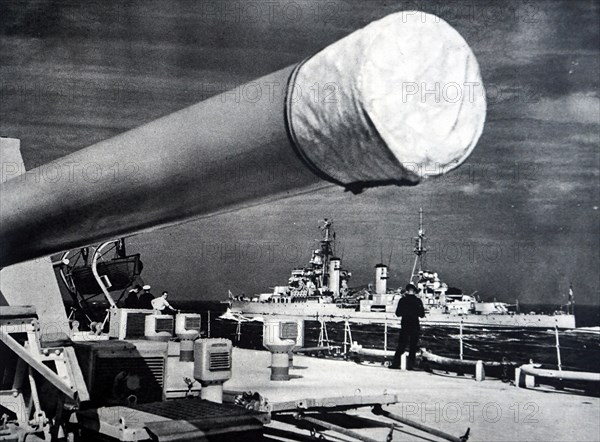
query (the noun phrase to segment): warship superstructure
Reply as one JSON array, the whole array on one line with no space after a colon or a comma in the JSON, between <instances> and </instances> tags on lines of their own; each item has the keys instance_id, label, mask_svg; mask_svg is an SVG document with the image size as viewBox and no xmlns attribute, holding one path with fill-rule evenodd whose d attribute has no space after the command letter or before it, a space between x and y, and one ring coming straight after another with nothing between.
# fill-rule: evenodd
<instances>
[{"instance_id":1,"label":"warship superstructure","mask_svg":"<svg viewBox=\"0 0 600 442\"><path fill-rule=\"evenodd\" d=\"M341 268L341 259L335 256L335 236L331 220L325 219L321 228L322 236L319 248L314 250L308 267L293 269L287 286L276 286L272 293L266 293L250 298L230 297L231 312L253 317L268 315L299 317L337 321L347 320L366 323L378 323L397 320L395 313L398 300L404 295L402 289L387 290L388 266L381 263L375 266L375 289L349 290L348 283L351 273ZM553 314L522 314L515 311L515 306L502 302L482 302L473 295L464 294L462 290L450 287L440 279L438 273L423 268L424 260L427 251L425 231L423 227L423 214L421 209L419 228L414 247L415 258L410 280L419 290L418 295L422 300L427 312L422 324L439 325L460 324L485 327L548 328L570 329L575 327L575 318L571 311L565 313L559 309Z\"/></svg>"}]
</instances>

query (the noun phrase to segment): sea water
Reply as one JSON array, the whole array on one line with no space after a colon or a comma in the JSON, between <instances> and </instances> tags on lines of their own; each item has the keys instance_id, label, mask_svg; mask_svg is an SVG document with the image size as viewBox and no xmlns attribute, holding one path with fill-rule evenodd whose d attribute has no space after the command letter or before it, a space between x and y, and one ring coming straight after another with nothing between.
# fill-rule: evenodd
<instances>
[{"instance_id":1,"label":"sea water","mask_svg":"<svg viewBox=\"0 0 600 442\"><path fill-rule=\"evenodd\" d=\"M522 364L530 361L556 367L557 362L556 335L554 329L510 329L471 327L463 326L463 358L490 361L500 361L504 359ZM257 321L239 323L235 321L218 319L228 305L211 302L192 302L184 306L202 315L203 330L207 331L208 310L210 310L211 337L221 337L231 339L236 346L252 349L262 349L262 323ZM560 330L558 334L562 369L600 372L600 328L596 328L596 332L577 330ZM419 347L424 347L436 354L447 357L458 358L460 353L460 333L458 324L454 326L422 326ZM350 323L352 339L365 348L385 349L385 326L372 324L366 325ZM317 321L305 320L305 347L317 346L322 325ZM331 345L342 346L344 341L344 322L327 322L327 333ZM395 350L398 341L399 329L399 321L387 325L387 350ZM590 309L585 309L588 316L583 318L577 317L577 322L588 327L599 324L596 311L590 315ZM544 312L543 306L539 306L536 311Z\"/></svg>"}]
</instances>

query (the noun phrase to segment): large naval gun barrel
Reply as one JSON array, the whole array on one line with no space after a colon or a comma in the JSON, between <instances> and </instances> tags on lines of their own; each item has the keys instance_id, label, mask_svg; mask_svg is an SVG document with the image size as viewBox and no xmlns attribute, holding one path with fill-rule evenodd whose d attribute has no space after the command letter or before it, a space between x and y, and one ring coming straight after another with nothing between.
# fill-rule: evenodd
<instances>
[{"instance_id":1,"label":"large naval gun barrel","mask_svg":"<svg viewBox=\"0 0 600 442\"><path fill-rule=\"evenodd\" d=\"M475 55L460 34L439 17L411 11L392 14L343 38L304 61L134 129L6 181L0 188L0 267L111 238L118 237L295 194L329 182L357 192L366 187L388 184L416 184L426 176L442 174L462 163L476 145L483 128L486 110L485 94Z\"/></svg>"}]
</instances>

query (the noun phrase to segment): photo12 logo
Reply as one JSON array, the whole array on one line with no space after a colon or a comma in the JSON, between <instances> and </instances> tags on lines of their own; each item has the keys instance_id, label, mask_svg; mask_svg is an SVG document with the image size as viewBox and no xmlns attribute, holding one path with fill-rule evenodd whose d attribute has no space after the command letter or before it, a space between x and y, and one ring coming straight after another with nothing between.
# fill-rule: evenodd
<instances>
[{"instance_id":1,"label":"photo12 logo","mask_svg":"<svg viewBox=\"0 0 600 442\"><path fill-rule=\"evenodd\" d=\"M139 176L140 169L139 165L133 162L123 163L116 163L105 165L94 162L81 163L70 161L56 161L36 167L33 167L26 170L21 163L11 162L2 162L0 169L0 178L2 182L11 179L19 180L24 182L41 183L57 183L61 182L66 183L80 182L91 183L96 183L102 180L116 182L120 180L127 180L134 183Z\"/></svg>"},{"instance_id":2,"label":"photo12 logo","mask_svg":"<svg viewBox=\"0 0 600 442\"><path fill-rule=\"evenodd\" d=\"M430 240L427 245L427 253L424 258L425 265L437 265L451 263L462 263L466 264L511 262L517 263L532 264L539 262L537 245L531 241L509 241L501 243L493 242L449 241L438 241ZM410 238L400 243L400 258L402 263L410 263L414 258L414 239Z\"/></svg>"},{"instance_id":3,"label":"photo12 logo","mask_svg":"<svg viewBox=\"0 0 600 442\"><path fill-rule=\"evenodd\" d=\"M276 25L280 24L302 28L307 28L316 24L330 24L343 25L351 10L346 1L324 0L312 2L288 0L266 1L230 1L212 0L208 1L196 2L199 9L195 12L200 15L200 20L205 23L213 23L218 22L228 24L251 24Z\"/></svg>"},{"instance_id":4,"label":"photo12 logo","mask_svg":"<svg viewBox=\"0 0 600 442\"><path fill-rule=\"evenodd\" d=\"M495 401L483 402L471 401L473 402L436 402L430 403L420 402L400 402L400 415L404 418L416 420L424 424L444 422L453 423L464 421L471 423L479 421L490 423L500 422L503 418L515 423L530 424L539 422L537 417L540 412L540 406L535 402L517 402L506 404L501 404Z\"/></svg>"}]
</instances>

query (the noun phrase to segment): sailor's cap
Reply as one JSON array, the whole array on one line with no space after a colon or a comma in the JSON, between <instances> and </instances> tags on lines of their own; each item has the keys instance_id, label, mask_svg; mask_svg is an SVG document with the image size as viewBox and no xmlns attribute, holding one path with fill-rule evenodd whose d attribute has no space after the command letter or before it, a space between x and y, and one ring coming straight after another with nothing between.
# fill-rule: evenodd
<instances>
[{"instance_id":1,"label":"sailor's cap","mask_svg":"<svg viewBox=\"0 0 600 442\"><path fill-rule=\"evenodd\" d=\"M151 288L151 286L149 285L145 285L141 288L143 288L143 290L150 290Z\"/></svg>"}]
</instances>

